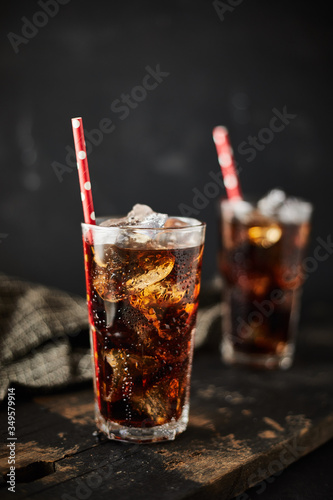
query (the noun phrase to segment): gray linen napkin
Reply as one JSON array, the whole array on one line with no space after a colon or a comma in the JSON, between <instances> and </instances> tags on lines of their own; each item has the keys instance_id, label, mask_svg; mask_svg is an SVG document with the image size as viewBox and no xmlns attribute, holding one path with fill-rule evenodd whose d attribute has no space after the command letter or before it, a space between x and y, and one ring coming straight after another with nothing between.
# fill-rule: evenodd
<instances>
[{"instance_id":1,"label":"gray linen napkin","mask_svg":"<svg viewBox=\"0 0 333 500\"><path fill-rule=\"evenodd\" d=\"M47 389L52 387L57 388L73 383L85 380L91 377L91 364L87 339L85 348L80 347L81 341L77 343L77 336L83 336L88 337L88 320L85 300L62 291L23 281L0 273L0 400L4 398L9 384L16 383L33 388ZM79 343L79 347L74 346Z\"/></svg>"}]
</instances>

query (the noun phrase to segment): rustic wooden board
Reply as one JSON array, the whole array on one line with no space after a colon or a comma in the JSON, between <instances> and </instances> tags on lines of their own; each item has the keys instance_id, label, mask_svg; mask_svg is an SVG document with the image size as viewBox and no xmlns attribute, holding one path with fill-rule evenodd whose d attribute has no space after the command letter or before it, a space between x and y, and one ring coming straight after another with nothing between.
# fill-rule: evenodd
<instances>
[{"instance_id":1,"label":"rustic wooden board","mask_svg":"<svg viewBox=\"0 0 333 500\"><path fill-rule=\"evenodd\" d=\"M190 421L187 431L173 442L139 446L109 441L103 438L99 441L93 434L95 428L93 418L93 393L89 387L72 392L36 397L29 401L17 401L16 418L17 438L17 482L15 498L53 499L96 498L159 499L209 498L230 499L267 477L281 470L333 437L333 351L330 331L317 329L313 338L313 330L303 331L303 342L299 347L295 366L288 372L260 372L223 367L218 353L204 350L195 353L192 385ZM6 408L3 403L0 418L3 444L6 438ZM7 449L3 447L0 456L2 475L7 472ZM11 498L4 482L0 486L1 498Z\"/></svg>"}]
</instances>

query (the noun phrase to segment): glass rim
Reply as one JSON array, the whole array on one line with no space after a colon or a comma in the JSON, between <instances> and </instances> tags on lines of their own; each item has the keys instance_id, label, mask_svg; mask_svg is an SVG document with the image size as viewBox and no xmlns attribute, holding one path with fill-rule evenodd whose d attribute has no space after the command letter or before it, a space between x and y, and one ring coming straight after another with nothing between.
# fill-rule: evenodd
<instances>
[{"instance_id":1,"label":"glass rim","mask_svg":"<svg viewBox=\"0 0 333 500\"><path fill-rule=\"evenodd\" d=\"M259 195L253 194L249 193L251 194L245 194L245 196L241 199L237 199L235 200L224 197L220 198L220 204L227 204L231 206L234 205L244 202L249 204L255 207L256 203L261 199ZM309 200L302 197L296 196L288 196L287 199L290 198L297 200L301 204L306 204L313 209L314 209L314 205L312 201L309 201Z\"/></svg>"},{"instance_id":2,"label":"glass rim","mask_svg":"<svg viewBox=\"0 0 333 500\"><path fill-rule=\"evenodd\" d=\"M95 225L82 222L80 227L100 231L107 230L116 230L149 231L159 232L162 231L189 231L200 228L205 228L207 224L197 219L188 217L176 216L171 215L169 218L176 218L183 221L190 220L196 222L188 226L182 227L168 227L170 228L160 227L156 228L152 227L147 227L130 225L108 226ZM95 222L110 219L119 219L125 216L103 216L97 218Z\"/></svg>"}]
</instances>

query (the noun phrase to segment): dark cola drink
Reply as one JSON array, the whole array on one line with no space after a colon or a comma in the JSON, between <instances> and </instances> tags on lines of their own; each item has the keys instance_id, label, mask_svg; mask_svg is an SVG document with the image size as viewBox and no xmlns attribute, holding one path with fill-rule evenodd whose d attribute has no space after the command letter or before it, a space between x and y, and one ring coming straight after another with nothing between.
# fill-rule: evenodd
<instances>
[{"instance_id":1,"label":"dark cola drink","mask_svg":"<svg viewBox=\"0 0 333 500\"><path fill-rule=\"evenodd\" d=\"M295 346L295 338L298 322L301 289L303 282L304 270L302 266L310 229L309 220L312 208L310 204L297 199L287 199L282 191L274 190L256 205L241 201L234 202L226 201L222 202L222 249L220 255L220 269L225 282L225 300L227 307L223 323L222 357L227 364L236 363L266 368L288 368L292 364Z\"/></svg>"},{"instance_id":2,"label":"dark cola drink","mask_svg":"<svg viewBox=\"0 0 333 500\"><path fill-rule=\"evenodd\" d=\"M152 227L156 221L146 227L143 220L139 224L128 217L124 223L111 221L109 226L90 228L91 233L89 242L89 228L85 226L84 239L86 254L88 290L88 307L90 312L91 334L94 358L97 426L111 438L139 442L145 442L172 439L186 428L189 408L189 387L192 359L194 330L198 305L204 236L204 225L192 219L165 219L160 221L160 227Z\"/></svg>"}]
</instances>

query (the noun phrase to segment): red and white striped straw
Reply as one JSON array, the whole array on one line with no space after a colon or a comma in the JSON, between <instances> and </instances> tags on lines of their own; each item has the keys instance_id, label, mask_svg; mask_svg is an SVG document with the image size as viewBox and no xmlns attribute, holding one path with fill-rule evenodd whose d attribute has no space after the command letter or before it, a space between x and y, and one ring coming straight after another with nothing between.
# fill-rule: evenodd
<instances>
[{"instance_id":1,"label":"red and white striped straw","mask_svg":"<svg viewBox=\"0 0 333 500\"><path fill-rule=\"evenodd\" d=\"M233 151L229 139L228 130L222 126L218 126L213 129L213 137L216 147L219 164L221 168L223 179L228 198L233 200L242 199L242 196L233 155Z\"/></svg>"},{"instance_id":2,"label":"red and white striped straw","mask_svg":"<svg viewBox=\"0 0 333 500\"><path fill-rule=\"evenodd\" d=\"M93 205L91 186L88 166L86 149L82 119L81 117L71 119L74 140L77 164L80 185L82 205L83 205L84 221L87 224L95 225L95 213Z\"/></svg>"}]
</instances>

